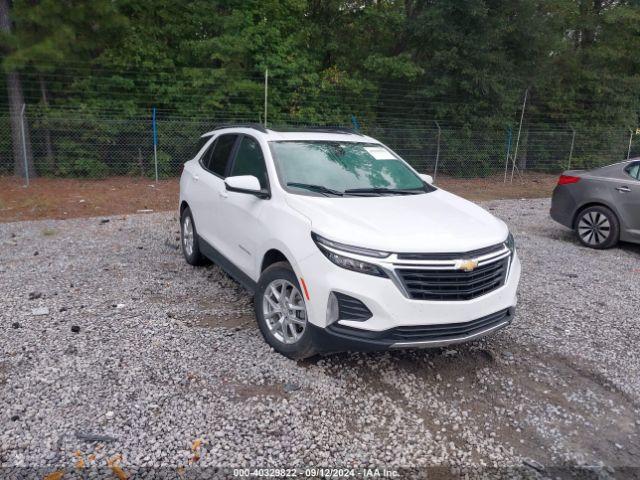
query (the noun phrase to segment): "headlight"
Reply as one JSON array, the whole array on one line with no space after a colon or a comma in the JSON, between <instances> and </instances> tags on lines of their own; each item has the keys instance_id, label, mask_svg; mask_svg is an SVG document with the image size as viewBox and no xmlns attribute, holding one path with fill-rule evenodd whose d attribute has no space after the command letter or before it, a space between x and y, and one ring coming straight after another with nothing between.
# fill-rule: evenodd
<instances>
[{"instance_id":1,"label":"headlight","mask_svg":"<svg viewBox=\"0 0 640 480\"><path fill-rule=\"evenodd\" d=\"M515 241L513 236L510 231L504 245L510 250L512 254L515 252Z\"/></svg>"},{"instance_id":2,"label":"headlight","mask_svg":"<svg viewBox=\"0 0 640 480\"><path fill-rule=\"evenodd\" d=\"M327 239L317 234L313 233L311 235L315 243L319 246L323 246L342 251L346 253L353 253L359 255L381 258L385 258L389 256L389 252L380 251L366 248L347 245Z\"/></svg>"},{"instance_id":3,"label":"headlight","mask_svg":"<svg viewBox=\"0 0 640 480\"><path fill-rule=\"evenodd\" d=\"M333 263L342 268L366 274L383 277L387 277L386 273L379 267L373 264L338 253L335 250L346 253L351 253L359 255L379 258L383 258L389 256L388 252L378 251L359 247L351 246L331 241L312 232L312 238L322 253Z\"/></svg>"}]
</instances>

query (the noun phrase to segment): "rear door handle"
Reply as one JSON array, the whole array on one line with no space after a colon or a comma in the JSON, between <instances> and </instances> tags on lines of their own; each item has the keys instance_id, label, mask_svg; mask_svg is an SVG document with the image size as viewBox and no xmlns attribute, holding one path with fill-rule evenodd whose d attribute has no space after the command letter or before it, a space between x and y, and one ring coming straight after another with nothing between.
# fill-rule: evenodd
<instances>
[{"instance_id":1,"label":"rear door handle","mask_svg":"<svg viewBox=\"0 0 640 480\"><path fill-rule=\"evenodd\" d=\"M199 176L195 174L193 176L193 180L197 182L199 180Z\"/></svg>"},{"instance_id":2,"label":"rear door handle","mask_svg":"<svg viewBox=\"0 0 640 480\"><path fill-rule=\"evenodd\" d=\"M626 186L619 186L621 187L616 187L616 190L622 193L630 192L630 188Z\"/></svg>"},{"instance_id":3,"label":"rear door handle","mask_svg":"<svg viewBox=\"0 0 640 480\"><path fill-rule=\"evenodd\" d=\"M218 192L220 197L225 198L229 197L228 196L228 192L227 194L226 190L222 190Z\"/></svg>"}]
</instances>

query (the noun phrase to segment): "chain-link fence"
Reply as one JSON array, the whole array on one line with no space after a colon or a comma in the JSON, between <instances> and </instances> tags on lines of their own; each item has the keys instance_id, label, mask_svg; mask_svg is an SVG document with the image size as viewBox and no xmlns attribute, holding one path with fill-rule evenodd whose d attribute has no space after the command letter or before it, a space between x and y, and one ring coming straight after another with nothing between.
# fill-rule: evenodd
<instances>
[{"instance_id":1,"label":"chain-link fence","mask_svg":"<svg viewBox=\"0 0 640 480\"><path fill-rule=\"evenodd\" d=\"M159 112L156 116L157 147L154 153L154 124L151 113L146 117L64 110L41 110L26 108L23 118L24 140L30 144L24 151L12 145L10 118L6 115L0 118L0 175L11 175L20 170L17 166L25 164L31 177L103 178L113 176L143 176L165 178L179 175L182 163L193 157L198 138L218 124L226 122L255 122L262 119L242 116L210 118L182 117ZM622 129L569 129L540 124L524 124L518 136L518 125L501 129L453 127L444 121L433 121L426 125L380 124L367 122L366 118L352 117L337 123L343 126L357 126L363 133L373 136L388 145L420 171L438 176L448 176L464 178L491 177L504 181L527 172L556 173L569 168L589 168L616 162L640 154L640 142L633 131ZM305 122L298 119L283 120L280 116L276 124L322 125L322 122Z\"/></svg>"}]
</instances>

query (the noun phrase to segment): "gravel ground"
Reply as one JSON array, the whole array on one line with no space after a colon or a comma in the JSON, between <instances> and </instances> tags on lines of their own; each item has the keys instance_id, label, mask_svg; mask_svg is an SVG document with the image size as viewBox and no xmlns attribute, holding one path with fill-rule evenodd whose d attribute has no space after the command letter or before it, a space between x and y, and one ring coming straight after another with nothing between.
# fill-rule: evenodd
<instances>
[{"instance_id":1,"label":"gravel ground","mask_svg":"<svg viewBox=\"0 0 640 480\"><path fill-rule=\"evenodd\" d=\"M174 213L0 224L0 419L0 461L4 474L24 474L22 467L38 467L46 472L104 468L106 472L134 474L164 467L166 471L195 472L203 466L299 467L317 465L333 467L446 467L446 472L524 476L563 476L563 467L584 466L600 478L622 478L640 473L640 450L640 328L640 246L625 245L604 252L581 248L570 232L548 219L549 200L488 201L484 205L511 225L524 267L516 324L485 340L446 349L367 354L341 354L297 363L270 351L258 333L249 296L215 266L194 269L185 263L178 249L178 222Z\"/></svg>"}]
</instances>

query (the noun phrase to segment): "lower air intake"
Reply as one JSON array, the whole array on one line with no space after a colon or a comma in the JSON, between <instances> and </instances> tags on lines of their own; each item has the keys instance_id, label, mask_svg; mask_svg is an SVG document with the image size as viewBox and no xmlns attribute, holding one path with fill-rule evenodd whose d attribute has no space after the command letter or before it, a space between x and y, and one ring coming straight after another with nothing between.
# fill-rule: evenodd
<instances>
[{"instance_id":1,"label":"lower air intake","mask_svg":"<svg viewBox=\"0 0 640 480\"><path fill-rule=\"evenodd\" d=\"M340 320L347 320L364 321L372 317L372 313L360 300L338 292L333 292L338 301L339 317Z\"/></svg>"}]
</instances>

